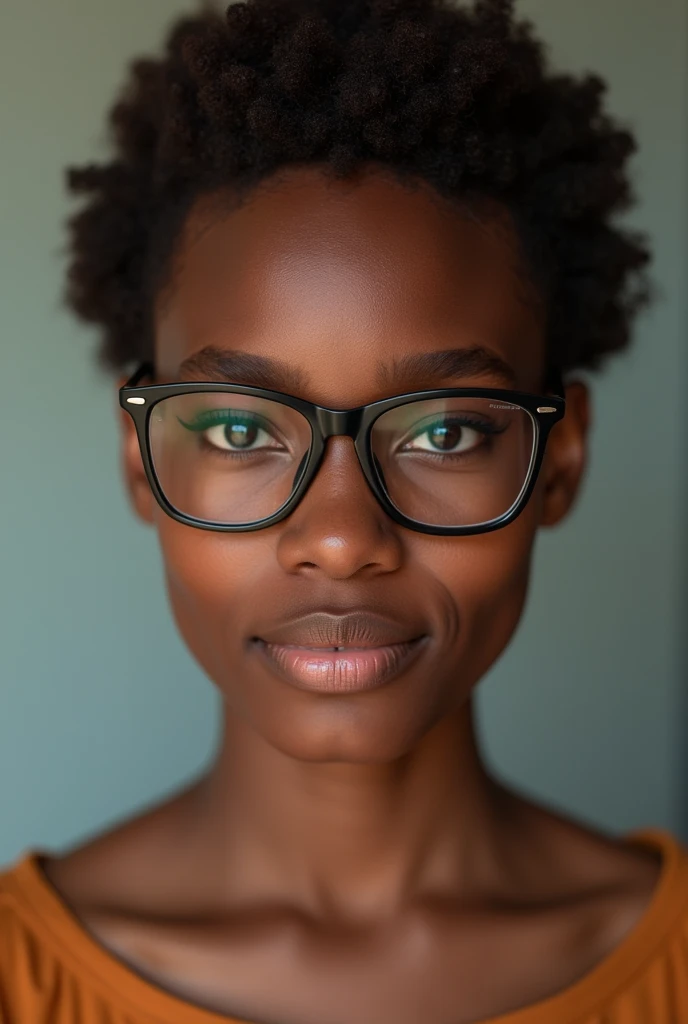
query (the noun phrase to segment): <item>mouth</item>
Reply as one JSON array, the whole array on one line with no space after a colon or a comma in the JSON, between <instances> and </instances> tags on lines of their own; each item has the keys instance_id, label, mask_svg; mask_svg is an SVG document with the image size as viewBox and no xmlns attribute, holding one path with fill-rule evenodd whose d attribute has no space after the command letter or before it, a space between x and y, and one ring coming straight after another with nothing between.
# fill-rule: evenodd
<instances>
[{"instance_id":1,"label":"mouth","mask_svg":"<svg viewBox=\"0 0 688 1024\"><path fill-rule=\"evenodd\" d=\"M286 680L301 689L315 692L347 694L363 692L380 687L400 675L419 655L428 636L422 636L412 640L375 646L358 647L336 646L307 646L271 642L258 638L254 638L254 644L260 656Z\"/></svg>"},{"instance_id":2,"label":"mouth","mask_svg":"<svg viewBox=\"0 0 688 1024\"><path fill-rule=\"evenodd\" d=\"M367 615L330 615L319 613L305 618L277 635L268 638L254 637L253 643L259 655L284 679L300 689L323 693L358 693L377 688L393 680L412 664L425 645L426 635L399 640L400 627Z\"/></svg>"}]
</instances>

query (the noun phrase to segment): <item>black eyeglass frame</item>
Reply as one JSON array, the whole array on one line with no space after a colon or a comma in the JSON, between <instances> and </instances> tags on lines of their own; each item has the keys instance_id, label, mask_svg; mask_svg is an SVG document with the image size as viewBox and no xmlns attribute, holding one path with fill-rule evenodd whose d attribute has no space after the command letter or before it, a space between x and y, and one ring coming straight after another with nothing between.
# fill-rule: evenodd
<instances>
[{"instance_id":1,"label":"black eyeglass frame","mask_svg":"<svg viewBox=\"0 0 688 1024\"><path fill-rule=\"evenodd\" d=\"M354 409L338 410L322 407L285 393L245 385L215 382L186 382L138 386L140 380L154 373L153 364L143 363L119 390L119 405L131 415L135 425L144 468L149 484L158 503L169 516L186 525L218 532L249 532L266 528L283 520L294 511L316 475L325 453L327 439L336 436L348 436L353 440L359 463L370 488L385 512L398 524L414 531L432 535L459 536L490 532L512 523L526 506L536 482L551 429L566 414L561 375L556 371L550 371L546 384L547 394L539 395L514 390L491 388L447 388L411 392L386 398ZM523 408L531 415L536 433L528 474L520 494L510 509L500 517L482 524L467 526L444 526L425 524L406 516L395 507L384 486L371 445L371 429L380 416L391 409L415 401L453 397L490 399ZM301 413L311 426L311 445L297 472L298 480L285 504L271 516L244 524L223 524L190 516L177 510L167 499L157 477L150 448L149 422L152 410L161 401L172 396L205 392L222 392L252 396L276 401Z\"/></svg>"}]
</instances>

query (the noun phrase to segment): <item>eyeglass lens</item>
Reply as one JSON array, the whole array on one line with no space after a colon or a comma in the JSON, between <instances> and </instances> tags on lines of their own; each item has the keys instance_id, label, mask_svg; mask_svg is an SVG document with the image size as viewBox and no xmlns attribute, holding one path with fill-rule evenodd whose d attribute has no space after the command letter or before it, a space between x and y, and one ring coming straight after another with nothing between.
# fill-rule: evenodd
<instances>
[{"instance_id":1,"label":"eyeglass lens","mask_svg":"<svg viewBox=\"0 0 688 1024\"><path fill-rule=\"evenodd\" d=\"M485 398L450 398L415 400L388 410L374 422L370 440L374 463L390 500L402 514L422 524L441 526L475 526L504 516L517 501L528 480L535 448L536 430L532 415L522 407ZM167 501L181 514L221 525L241 525L259 521L277 513L287 502L296 487L312 441L311 425L300 412L283 404L254 396L213 391L168 397L154 405L149 422L150 451L156 476Z\"/></svg>"}]
</instances>

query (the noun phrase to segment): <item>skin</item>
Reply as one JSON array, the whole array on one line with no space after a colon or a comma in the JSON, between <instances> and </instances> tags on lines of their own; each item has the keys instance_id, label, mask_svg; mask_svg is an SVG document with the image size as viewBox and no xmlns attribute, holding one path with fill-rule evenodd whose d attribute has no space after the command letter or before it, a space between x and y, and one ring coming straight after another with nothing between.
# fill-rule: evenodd
<instances>
[{"instance_id":1,"label":"skin","mask_svg":"<svg viewBox=\"0 0 688 1024\"><path fill-rule=\"evenodd\" d=\"M94 937L145 978L190 1003L260 1024L371 1024L484 1020L537 1002L573 984L618 945L642 916L655 888L660 867L654 856L576 823L506 787L485 765L475 733L473 692L507 645L522 615L537 530L560 523L574 503L584 471L590 402L583 383L566 388L567 414L553 430L536 489L523 514L507 527L484 535L445 538L414 533L390 521L366 485L350 439L331 438L323 465L299 507L285 521L258 533L224 534L192 529L164 515L149 491L130 417L121 413L123 471L133 508L157 533L164 561L169 599L180 633L222 697L222 738L209 771L173 797L69 853L44 861L45 873ZM214 378L181 365L210 346L280 361L291 385L282 389L327 407L347 408L406 391L445 386L509 386L492 371L459 378L391 379L393 365L406 355L480 346L510 365L518 390L543 392L545 314L522 264L507 212L493 206L481 220L465 216L423 186L412 191L372 167L347 184L328 182L316 167L290 169L256 190L247 205L231 210L214 196L197 203L186 221L171 281L156 303L156 362L159 381ZM256 656L248 641L301 612L358 608L380 612L430 636L423 653L399 678L375 690L351 695L308 693L293 687ZM242 382L263 384L254 361Z\"/></svg>"}]
</instances>

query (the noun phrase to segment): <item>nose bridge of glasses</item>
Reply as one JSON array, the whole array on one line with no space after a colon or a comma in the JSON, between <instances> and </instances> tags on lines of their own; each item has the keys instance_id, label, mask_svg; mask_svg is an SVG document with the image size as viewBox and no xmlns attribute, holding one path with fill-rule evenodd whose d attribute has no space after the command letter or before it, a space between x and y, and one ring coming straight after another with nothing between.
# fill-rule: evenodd
<instances>
[{"instance_id":1,"label":"nose bridge of glasses","mask_svg":"<svg viewBox=\"0 0 688 1024\"><path fill-rule=\"evenodd\" d=\"M346 436L355 439L359 430L363 413L361 409L345 410L334 410L318 407L316 411L317 422L325 441L334 436Z\"/></svg>"}]
</instances>

